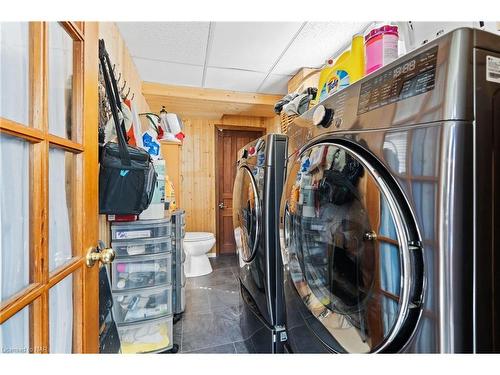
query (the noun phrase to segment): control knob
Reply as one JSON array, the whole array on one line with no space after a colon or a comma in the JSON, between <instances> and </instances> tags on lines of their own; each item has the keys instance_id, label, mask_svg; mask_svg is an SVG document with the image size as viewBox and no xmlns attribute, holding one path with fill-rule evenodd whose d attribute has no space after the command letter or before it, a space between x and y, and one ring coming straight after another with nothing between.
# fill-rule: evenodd
<instances>
[{"instance_id":1,"label":"control knob","mask_svg":"<svg viewBox=\"0 0 500 375\"><path fill-rule=\"evenodd\" d=\"M324 105L319 105L315 110L312 117L313 123L316 126L321 126L325 128L328 128L331 124L333 118L334 112L334 111L335 110L326 108Z\"/></svg>"}]
</instances>

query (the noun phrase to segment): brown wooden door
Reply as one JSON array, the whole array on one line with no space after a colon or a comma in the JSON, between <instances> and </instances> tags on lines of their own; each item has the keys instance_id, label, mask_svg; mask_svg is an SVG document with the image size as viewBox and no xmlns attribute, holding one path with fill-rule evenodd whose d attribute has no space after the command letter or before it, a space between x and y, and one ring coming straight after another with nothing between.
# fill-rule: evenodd
<instances>
[{"instance_id":1,"label":"brown wooden door","mask_svg":"<svg viewBox=\"0 0 500 375\"><path fill-rule=\"evenodd\" d=\"M0 161L1 201L0 272L2 280L0 286L0 337L3 352L39 353L98 352L98 267L88 268L85 261L88 249L97 245L98 237L98 97L98 23L49 22L2 24L2 77L2 101L0 111ZM7 92L15 101L4 96Z\"/></svg>"},{"instance_id":2,"label":"brown wooden door","mask_svg":"<svg viewBox=\"0 0 500 375\"><path fill-rule=\"evenodd\" d=\"M216 175L218 185L216 205L217 215L217 248L219 254L232 254L236 253L236 244L234 238L232 215L233 186L236 173L237 151L250 142L264 135L264 131L259 129L253 130L231 130L218 128L217 133L216 156L217 154Z\"/></svg>"}]
</instances>

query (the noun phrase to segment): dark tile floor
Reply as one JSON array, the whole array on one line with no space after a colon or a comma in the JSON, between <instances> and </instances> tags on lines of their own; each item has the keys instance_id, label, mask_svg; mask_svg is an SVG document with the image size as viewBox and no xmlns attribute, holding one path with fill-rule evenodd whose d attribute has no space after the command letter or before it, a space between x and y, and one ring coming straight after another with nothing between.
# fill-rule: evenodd
<instances>
[{"instance_id":1,"label":"dark tile floor","mask_svg":"<svg viewBox=\"0 0 500 375\"><path fill-rule=\"evenodd\" d=\"M220 255L219 257L210 259L214 271L209 275L192 278L188 278L186 284L186 308L180 320L174 324L174 343L179 344L179 353L250 353L252 347L248 341L244 341L240 327L240 319L242 302L239 289L237 257L232 255Z\"/></svg>"}]
</instances>

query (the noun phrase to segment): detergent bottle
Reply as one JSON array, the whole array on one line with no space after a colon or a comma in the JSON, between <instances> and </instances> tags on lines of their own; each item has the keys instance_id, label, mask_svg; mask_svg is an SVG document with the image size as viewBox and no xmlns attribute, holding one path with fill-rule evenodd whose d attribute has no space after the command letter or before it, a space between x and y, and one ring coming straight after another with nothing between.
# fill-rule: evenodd
<instances>
[{"instance_id":1,"label":"detergent bottle","mask_svg":"<svg viewBox=\"0 0 500 375\"><path fill-rule=\"evenodd\" d=\"M318 101L321 101L339 90L344 88L364 77L364 38L362 34L357 34L352 37L351 49L341 54L334 63L330 59L321 72L317 94Z\"/></svg>"}]
</instances>

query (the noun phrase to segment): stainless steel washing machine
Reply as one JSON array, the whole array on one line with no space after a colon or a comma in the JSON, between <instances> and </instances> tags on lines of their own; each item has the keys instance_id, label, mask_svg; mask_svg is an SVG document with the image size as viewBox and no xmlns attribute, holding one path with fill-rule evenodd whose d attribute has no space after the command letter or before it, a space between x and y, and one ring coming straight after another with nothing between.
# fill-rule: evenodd
<instances>
[{"instance_id":1,"label":"stainless steel washing machine","mask_svg":"<svg viewBox=\"0 0 500 375\"><path fill-rule=\"evenodd\" d=\"M464 28L458 29L427 44L325 100L295 120L289 129L288 172L281 205L280 237L284 265L287 350L291 352L348 353L398 352L438 353L500 352L500 346L500 310L499 201L494 186L500 186L500 72L500 37L482 31Z\"/></svg>"},{"instance_id":2,"label":"stainless steel washing machine","mask_svg":"<svg viewBox=\"0 0 500 375\"><path fill-rule=\"evenodd\" d=\"M279 234L279 214L281 195L284 183L287 137L280 134L269 134L244 146L238 153L237 171L233 193L233 223L240 268L239 275L243 305L240 327L250 349L259 353L282 353L286 334L284 327L283 281Z\"/></svg>"}]
</instances>

